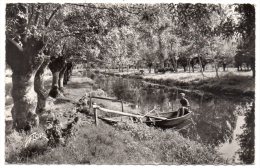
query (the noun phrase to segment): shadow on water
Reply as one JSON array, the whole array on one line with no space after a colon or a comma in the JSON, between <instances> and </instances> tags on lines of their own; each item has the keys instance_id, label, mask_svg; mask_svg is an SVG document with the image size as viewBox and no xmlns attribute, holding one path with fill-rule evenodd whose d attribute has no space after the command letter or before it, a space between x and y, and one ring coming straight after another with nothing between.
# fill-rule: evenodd
<instances>
[{"instance_id":1,"label":"shadow on water","mask_svg":"<svg viewBox=\"0 0 260 168\"><path fill-rule=\"evenodd\" d=\"M255 103L253 103L251 108L247 108L245 116L245 124L241 127L244 129L243 133L237 136L237 140L238 140L241 147L238 151L239 159L244 162L243 163L247 164L251 164L254 163L255 157L255 128Z\"/></svg>"},{"instance_id":2,"label":"shadow on water","mask_svg":"<svg viewBox=\"0 0 260 168\"><path fill-rule=\"evenodd\" d=\"M217 148L225 143L228 149L235 140L239 150L230 155L239 155L239 163L253 163L255 157L251 157L254 150L254 122L253 118L254 112L250 112L246 113L245 121L243 128L238 128L239 130L244 129L248 131L242 131L242 135L238 135L238 138L234 138L235 130L237 123L238 114L236 112L237 106L246 106L246 101L239 99L227 99L205 94L194 94L194 92L187 91L186 96L190 103L192 110L194 113L193 120L193 124L189 127L185 129L181 129L179 132L185 137ZM180 107L179 98L179 93L184 91L176 88L168 88L156 87L156 88L137 79L130 79L110 76L106 77L101 75L94 78L98 86L110 95L131 103L132 103L131 108L138 108L142 114L158 106L158 111L162 112L175 111ZM248 154L250 152L250 158L246 158Z\"/></svg>"}]
</instances>

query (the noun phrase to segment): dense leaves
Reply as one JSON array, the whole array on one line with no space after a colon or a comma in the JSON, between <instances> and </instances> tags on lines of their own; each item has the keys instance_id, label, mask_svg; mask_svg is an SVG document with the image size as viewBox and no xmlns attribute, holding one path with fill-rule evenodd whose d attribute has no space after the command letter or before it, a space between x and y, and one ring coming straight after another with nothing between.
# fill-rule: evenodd
<instances>
[{"instance_id":1,"label":"dense leaves","mask_svg":"<svg viewBox=\"0 0 260 168\"><path fill-rule=\"evenodd\" d=\"M128 64L136 66L140 63L150 67L155 64L169 58L176 61L180 57L185 60L199 55L203 57L218 58L228 55L229 62L233 61L236 54L236 51L245 56L245 60L250 59L254 60L254 47L255 35L254 31L255 27L255 10L253 5L249 4L235 4L231 5L215 4L186 4L182 3L178 4L101 4L8 4L6 12L7 16L7 23L6 30L8 37L17 40L22 46L23 40L23 35L27 37L32 36L39 38L48 37L48 48L54 49L54 53L60 53L64 43L70 43L67 48L68 55L76 57L86 61L86 57L96 57L108 61L105 67L113 67L120 64L124 67ZM222 50L223 45L232 46L231 53L227 49ZM98 55L94 56L91 49L99 50ZM75 43L68 42L75 41Z\"/></svg>"}]
</instances>

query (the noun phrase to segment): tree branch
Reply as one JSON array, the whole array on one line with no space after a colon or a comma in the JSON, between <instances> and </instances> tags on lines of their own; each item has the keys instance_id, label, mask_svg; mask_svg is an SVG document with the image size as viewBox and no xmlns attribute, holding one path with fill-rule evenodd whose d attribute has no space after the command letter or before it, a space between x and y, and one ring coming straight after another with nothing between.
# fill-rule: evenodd
<instances>
[{"instance_id":1,"label":"tree branch","mask_svg":"<svg viewBox=\"0 0 260 168\"><path fill-rule=\"evenodd\" d=\"M31 9L31 13L28 21L28 25L30 25L32 19L34 14L34 4L32 4Z\"/></svg>"},{"instance_id":2,"label":"tree branch","mask_svg":"<svg viewBox=\"0 0 260 168\"><path fill-rule=\"evenodd\" d=\"M34 25L36 25L37 27L39 18L40 13L39 10L41 9L41 5L38 5L37 9L36 14Z\"/></svg>"},{"instance_id":3,"label":"tree branch","mask_svg":"<svg viewBox=\"0 0 260 168\"><path fill-rule=\"evenodd\" d=\"M9 38L7 38L6 42L8 45L8 42L11 46L12 44L12 47L15 47L17 51L22 52L23 52L23 48L15 41Z\"/></svg>"},{"instance_id":4,"label":"tree branch","mask_svg":"<svg viewBox=\"0 0 260 168\"><path fill-rule=\"evenodd\" d=\"M66 47L66 43L64 43L61 54L64 55L65 55L64 51Z\"/></svg>"},{"instance_id":5,"label":"tree branch","mask_svg":"<svg viewBox=\"0 0 260 168\"><path fill-rule=\"evenodd\" d=\"M72 36L75 36L75 34L67 34L62 36L56 40L50 45L51 47L51 48L55 46L55 44L61 40L61 39Z\"/></svg>"},{"instance_id":6,"label":"tree branch","mask_svg":"<svg viewBox=\"0 0 260 168\"><path fill-rule=\"evenodd\" d=\"M23 48L15 41L9 38L7 38L6 41L6 60L7 64L11 66L12 70L14 69L16 65L20 63L21 65L21 59L19 58L22 58Z\"/></svg>"},{"instance_id":7,"label":"tree branch","mask_svg":"<svg viewBox=\"0 0 260 168\"><path fill-rule=\"evenodd\" d=\"M48 20L45 22L45 25L47 28L51 20L57 12L61 7L61 5L59 5L52 13Z\"/></svg>"}]
</instances>

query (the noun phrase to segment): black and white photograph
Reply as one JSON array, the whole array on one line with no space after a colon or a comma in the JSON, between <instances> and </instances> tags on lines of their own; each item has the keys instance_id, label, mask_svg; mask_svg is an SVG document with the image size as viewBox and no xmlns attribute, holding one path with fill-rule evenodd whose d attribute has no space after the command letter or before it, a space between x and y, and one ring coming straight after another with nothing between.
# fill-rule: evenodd
<instances>
[{"instance_id":1,"label":"black and white photograph","mask_svg":"<svg viewBox=\"0 0 260 168\"><path fill-rule=\"evenodd\" d=\"M187 2L183 1L133 2L129 1L91 2L56 1L43 2L39 1L30 2L16 1L3 3L4 26L1 30L4 47L2 53L3 84L5 95L3 99L4 121L2 132L3 136L3 165L157 165L243 165L256 166L256 129L255 107L257 106L255 99L256 80L258 73L256 69L256 18L257 6L256 1L246 1L230 3L222 1L205 1Z\"/></svg>"}]
</instances>

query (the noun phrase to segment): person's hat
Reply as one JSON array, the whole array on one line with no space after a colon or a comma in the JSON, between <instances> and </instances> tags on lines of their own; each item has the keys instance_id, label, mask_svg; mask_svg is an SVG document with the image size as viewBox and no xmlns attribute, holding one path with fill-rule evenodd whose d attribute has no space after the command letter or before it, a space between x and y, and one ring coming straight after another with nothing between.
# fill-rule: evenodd
<instances>
[{"instance_id":1,"label":"person's hat","mask_svg":"<svg viewBox=\"0 0 260 168\"><path fill-rule=\"evenodd\" d=\"M185 96L185 93L180 93L181 96Z\"/></svg>"}]
</instances>

